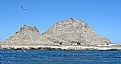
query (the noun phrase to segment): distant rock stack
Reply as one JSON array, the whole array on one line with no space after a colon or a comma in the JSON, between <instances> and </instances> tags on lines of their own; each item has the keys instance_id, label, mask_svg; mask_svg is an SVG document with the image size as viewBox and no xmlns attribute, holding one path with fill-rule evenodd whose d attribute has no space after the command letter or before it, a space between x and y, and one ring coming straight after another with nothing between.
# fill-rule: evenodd
<instances>
[{"instance_id":1,"label":"distant rock stack","mask_svg":"<svg viewBox=\"0 0 121 64\"><path fill-rule=\"evenodd\" d=\"M79 20L69 19L71 20L67 20L60 22L56 23L55 25L50 28L44 33L44 37L48 37L52 41L56 44L54 45L75 45L90 46L105 45L107 45L111 43L109 39L108 41L108 39L99 37L87 24L80 20Z\"/></svg>"}]
</instances>

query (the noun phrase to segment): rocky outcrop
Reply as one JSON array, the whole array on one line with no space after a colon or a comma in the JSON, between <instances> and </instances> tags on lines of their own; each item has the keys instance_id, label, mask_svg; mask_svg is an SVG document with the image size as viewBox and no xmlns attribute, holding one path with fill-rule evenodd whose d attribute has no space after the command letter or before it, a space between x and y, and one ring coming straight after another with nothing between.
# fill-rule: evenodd
<instances>
[{"instance_id":1,"label":"rocky outcrop","mask_svg":"<svg viewBox=\"0 0 121 64\"><path fill-rule=\"evenodd\" d=\"M49 41L47 39L43 39L41 38L41 34L37 28L35 27L37 26L29 26L25 25L21 27L19 31L17 31L14 35L7 39L4 43L6 45L42 45L43 43L43 45L47 43L45 42Z\"/></svg>"},{"instance_id":2,"label":"rocky outcrop","mask_svg":"<svg viewBox=\"0 0 121 64\"><path fill-rule=\"evenodd\" d=\"M101 45L109 45L107 44L111 43L108 39L104 38L102 38L95 33L88 25L81 20L77 20L72 19L68 20L67 20L56 23L55 25L50 28L44 33L44 37L46 37L50 39L52 40L50 41L57 42L57 40L59 44L61 42L60 46L61 45L75 45L90 46L96 46L100 44Z\"/></svg>"},{"instance_id":3,"label":"rocky outcrop","mask_svg":"<svg viewBox=\"0 0 121 64\"><path fill-rule=\"evenodd\" d=\"M1 44L7 46L5 47L11 46L13 48L15 46L19 47L26 46L35 46L33 47L40 46L94 46L103 45L107 45L111 44L110 40L106 38L103 38L99 36L85 23L81 20L75 20L71 18L70 20L65 20L57 23L53 26L49 28L46 32L42 33L40 33L38 29L37 30L36 26L29 26L25 25L21 27L19 31L18 31L12 36L3 42L5 43Z\"/></svg>"}]
</instances>

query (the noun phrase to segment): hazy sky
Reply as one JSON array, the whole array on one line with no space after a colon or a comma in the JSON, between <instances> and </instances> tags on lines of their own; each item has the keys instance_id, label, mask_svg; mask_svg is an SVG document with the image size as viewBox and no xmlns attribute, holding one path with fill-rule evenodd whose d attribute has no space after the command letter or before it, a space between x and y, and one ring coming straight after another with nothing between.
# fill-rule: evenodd
<instances>
[{"instance_id":1,"label":"hazy sky","mask_svg":"<svg viewBox=\"0 0 121 64\"><path fill-rule=\"evenodd\" d=\"M21 26L26 25L33 26L33 25L37 26L38 30L39 28L40 32L42 32L46 31L49 27L53 26L54 24L63 20L67 20L71 18L73 18L79 20L81 19L82 20L90 26L96 33L102 37L106 37L110 39L113 43L116 43L121 44L121 7L121 0L0 0L0 40L3 41L14 34L17 30L18 31ZM21 5L25 8L28 10L21 10Z\"/></svg>"}]
</instances>

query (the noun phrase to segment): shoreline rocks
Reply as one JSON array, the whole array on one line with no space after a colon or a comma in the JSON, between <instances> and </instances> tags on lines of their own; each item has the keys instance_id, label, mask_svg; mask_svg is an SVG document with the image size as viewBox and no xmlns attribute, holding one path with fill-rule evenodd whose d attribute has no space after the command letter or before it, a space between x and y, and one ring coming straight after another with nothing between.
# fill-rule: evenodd
<instances>
[{"instance_id":1,"label":"shoreline rocks","mask_svg":"<svg viewBox=\"0 0 121 64\"><path fill-rule=\"evenodd\" d=\"M39 46L35 45L24 46L22 45L23 46L17 45L10 46L6 45L1 45L0 51L1 50L121 50L121 45L113 46L114 47L110 46L45 46L37 45ZM117 46L118 46L118 47L117 48Z\"/></svg>"}]
</instances>

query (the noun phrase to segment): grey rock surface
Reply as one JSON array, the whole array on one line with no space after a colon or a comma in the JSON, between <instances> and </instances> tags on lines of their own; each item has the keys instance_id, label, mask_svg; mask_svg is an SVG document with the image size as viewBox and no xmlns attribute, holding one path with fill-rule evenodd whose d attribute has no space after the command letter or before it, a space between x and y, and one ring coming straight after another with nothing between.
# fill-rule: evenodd
<instances>
[{"instance_id":1,"label":"grey rock surface","mask_svg":"<svg viewBox=\"0 0 121 64\"><path fill-rule=\"evenodd\" d=\"M47 38L46 40L41 38L41 34L37 28L35 27L37 26L29 26L26 25L22 26L18 32L17 32L12 36L5 41L4 44L9 45L40 45L44 44L43 45L48 43L44 42L47 41L48 42ZM45 40L45 41L44 41L44 40Z\"/></svg>"},{"instance_id":2,"label":"grey rock surface","mask_svg":"<svg viewBox=\"0 0 121 64\"><path fill-rule=\"evenodd\" d=\"M18 32L17 32L12 36L5 41L4 42L5 45L41 45L56 46L94 46L103 45L107 45L111 43L109 39L105 38L103 38L97 35L87 24L80 20L77 20L72 19L68 20L65 20L57 23L53 26L49 28L46 32L42 33L40 33L38 29L34 26L25 26L27 25L22 26Z\"/></svg>"},{"instance_id":3,"label":"grey rock surface","mask_svg":"<svg viewBox=\"0 0 121 64\"><path fill-rule=\"evenodd\" d=\"M87 24L80 20L76 20L70 19L71 20L67 20L60 22L56 23L56 24L48 29L44 34L45 36L43 37L46 37L50 39L52 39L50 40L54 42L58 41L63 43L60 45L77 45L88 46L92 46L90 45L96 46L100 44L101 45L107 45L111 43L110 40L106 39L107 38L102 38L95 33ZM74 42L76 43L71 43Z\"/></svg>"}]
</instances>

